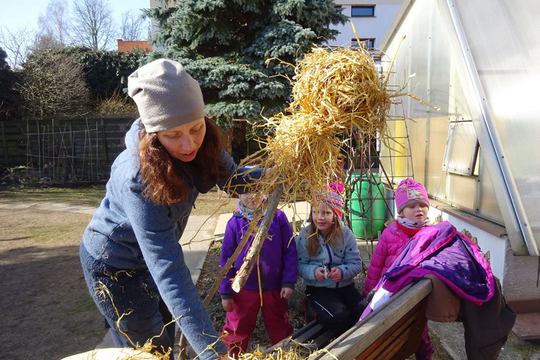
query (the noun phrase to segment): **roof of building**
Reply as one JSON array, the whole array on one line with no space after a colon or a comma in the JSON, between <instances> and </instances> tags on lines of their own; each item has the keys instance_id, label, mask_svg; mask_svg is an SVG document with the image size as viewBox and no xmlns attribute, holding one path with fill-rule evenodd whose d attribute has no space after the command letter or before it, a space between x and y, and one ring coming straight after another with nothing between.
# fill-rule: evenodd
<instances>
[{"instance_id":1,"label":"roof of building","mask_svg":"<svg viewBox=\"0 0 540 360\"><path fill-rule=\"evenodd\" d=\"M148 52L152 51L152 46L150 42L148 41L130 41L119 39L117 39L117 46L118 52L130 52L138 50L144 50L142 51Z\"/></svg>"}]
</instances>

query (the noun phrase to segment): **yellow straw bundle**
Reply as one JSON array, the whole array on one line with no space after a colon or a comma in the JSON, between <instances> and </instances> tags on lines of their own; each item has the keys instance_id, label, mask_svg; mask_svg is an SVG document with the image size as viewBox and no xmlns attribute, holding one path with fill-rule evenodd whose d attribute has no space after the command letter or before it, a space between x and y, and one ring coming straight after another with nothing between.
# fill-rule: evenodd
<instances>
[{"instance_id":1,"label":"yellow straw bundle","mask_svg":"<svg viewBox=\"0 0 540 360\"><path fill-rule=\"evenodd\" d=\"M370 55L363 47L352 49L331 50L320 48L316 48L297 64L292 93L293 100L289 108L290 112L298 112L308 113L321 118L321 123L341 129L349 129L353 126L358 127L362 133L373 135L384 130L385 116L390 104L390 100L380 76Z\"/></svg>"},{"instance_id":2,"label":"yellow straw bundle","mask_svg":"<svg viewBox=\"0 0 540 360\"><path fill-rule=\"evenodd\" d=\"M307 358L307 354L304 353L295 348L286 350L281 348L277 349L274 351L266 354L258 348L256 350L250 353L241 353L238 358L238 360L301 360Z\"/></svg>"},{"instance_id":3,"label":"yellow straw bundle","mask_svg":"<svg viewBox=\"0 0 540 360\"><path fill-rule=\"evenodd\" d=\"M270 120L276 124L276 135L269 139L265 148L257 160L262 161L259 165L266 169L270 169L256 185L261 188L264 193L271 193L272 189L279 183L283 184L283 198L287 200L294 200L300 197L310 199L311 189L322 189L323 184L330 179L337 178L337 160L341 142L335 135L335 130L321 122L319 118L307 113L298 112L286 115L281 113Z\"/></svg>"},{"instance_id":4,"label":"yellow straw bundle","mask_svg":"<svg viewBox=\"0 0 540 360\"><path fill-rule=\"evenodd\" d=\"M386 115L391 102L390 97L370 55L364 48L354 49L331 49L315 48L300 61L296 67L292 93L293 99L286 112L278 114L266 121L265 127L274 135L266 140L266 145L264 149L245 160L245 163L260 166L266 169L270 169L256 186L259 191L270 194L279 183L283 185L282 201L290 201L303 198L309 201L313 199L315 194L322 189L325 183L336 180L338 176L337 159L344 139L349 138L354 127L362 134L376 135L384 132Z\"/></svg>"}]
</instances>

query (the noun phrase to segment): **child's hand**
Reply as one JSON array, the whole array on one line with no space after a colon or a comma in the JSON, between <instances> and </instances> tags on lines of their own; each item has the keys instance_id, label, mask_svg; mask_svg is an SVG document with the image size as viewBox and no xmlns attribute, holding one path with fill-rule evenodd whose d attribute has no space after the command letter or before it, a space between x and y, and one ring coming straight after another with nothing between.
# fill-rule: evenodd
<instances>
[{"instance_id":1,"label":"child's hand","mask_svg":"<svg viewBox=\"0 0 540 360\"><path fill-rule=\"evenodd\" d=\"M234 300L231 298L226 298L228 299L223 299L221 300L222 304L222 306L225 312L229 312L233 311L234 304Z\"/></svg>"},{"instance_id":2,"label":"child's hand","mask_svg":"<svg viewBox=\"0 0 540 360\"><path fill-rule=\"evenodd\" d=\"M335 283L336 283L340 282L342 278L342 274L341 270L337 267L333 267L328 274L328 278L329 278Z\"/></svg>"},{"instance_id":3,"label":"child's hand","mask_svg":"<svg viewBox=\"0 0 540 360\"><path fill-rule=\"evenodd\" d=\"M325 268L321 267L320 267L315 270L315 276L318 281L324 281L322 280L326 279L326 273Z\"/></svg>"},{"instance_id":4,"label":"child's hand","mask_svg":"<svg viewBox=\"0 0 540 360\"><path fill-rule=\"evenodd\" d=\"M280 297L287 300L291 297L293 293L293 289L288 287L284 287L281 289L280 296Z\"/></svg>"}]
</instances>

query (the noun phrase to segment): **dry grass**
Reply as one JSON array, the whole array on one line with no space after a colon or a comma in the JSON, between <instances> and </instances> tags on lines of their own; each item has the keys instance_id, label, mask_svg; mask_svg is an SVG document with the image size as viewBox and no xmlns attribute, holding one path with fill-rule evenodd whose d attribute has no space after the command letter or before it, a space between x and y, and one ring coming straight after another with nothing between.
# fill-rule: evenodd
<instances>
[{"instance_id":1,"label":"dry grass","mask_svg":"<svg viewBox=\"0 0 540 360\"><path fill-rule=\"evenodd\" d=\"M266 132L274 135L262 141L266 146L260 151L245 160L246 163L270 169L255 186L258 190L268 194L273 192L276 187L283 186L282 199L288 203L299 197L311 201L327 182L335 181L338 177L338 157L344 146L344 140L351 137L353 129L363 135L375 135L384 133L386 116L391 102L391 96L386 89L386 84L377 71L370 55L363 47L356 49L330 49L316 48L302 59L296 67L292 93L293 99L287 110L267 120L264 125Z\"/></svg>"},{"instance_id":2,"label":"dry grass","mask_svg":"<svg viewBox=\"0 0 540 360\"><path fill-rule=\"evenodd\" d=\"M110 98L99 101L96 107L97 113L101 115L137 115L138 111L136 106L133 100L122 94L118 92L114 92Z\"/></svg>"},{"instance_id":3,"label":"dry grass","mask_svg":"<svg viewBox=\"0 0 540 360\"><path fill-rule=\"evenodd\" d=\"M354 126L359 128L363 134L373 134L380 133L384 130L387 110L390 104L390 97L370 55L363 47L333 50L316 48L302 60L298 64L292 92L293 100L289 107L289 113L297 112L309 114L320 119L320 125L337 128L336 131L349 131Z\"/></svg>"}]
</instances>

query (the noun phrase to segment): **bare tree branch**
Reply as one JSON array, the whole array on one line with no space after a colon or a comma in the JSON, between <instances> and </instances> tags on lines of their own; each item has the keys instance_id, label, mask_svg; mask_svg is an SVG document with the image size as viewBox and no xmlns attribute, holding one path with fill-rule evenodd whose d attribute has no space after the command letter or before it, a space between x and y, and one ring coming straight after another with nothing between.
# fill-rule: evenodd
<instances>
[{"instance_id":1,"label":"bare tree branch","mask_svg":"<svg viewBox=\"0 0 540 360\"><path fill-rule=\"evenodd\" d=\"M68 5L66 0L50 0L45 13L38 18L38 23L40 30L38 34L34 45L34 49L45 48L61 48L67 45L70 27L68 15Z\"/></svg>"},{"instance_id":2,"label":"bare tree branch","mask_svg":"<svg viewBox=\"0 0 540 360\"><path fill-rule=\"evenodd\" d=\"M0 28L0 45L6 52L8 56L8 62L11 68L14 69L19 68L26 58L30 51L30 48L34 38L34 32L27 27L12 31L6 28Z\"/></svg>"},{"instance_id":3,"label":"bare tree branch","mask_svg":"<svg viewBox=\"0 0 540 360\"><path fill-rule=\"evenodd\" d=\"M73 17L73 27L72 36L76 44L85 46L95 50L105 50L115 36L115 32L110 8L107 0L74 0Z\"/></svg>"},{"instance_id":4,"label":"bare tree branch","mask_svg":"<svg viewBox=\"0 0 540 360\"><path fill-rule=\"evenodd\" d=\"M121 31L121 38L124 40L132 40L130 41L142 40L143 32L146 27L146 22L143 14L139 12L137 13L133 11L129 11L122 14Z\"/></svg>"}]
</instances>

